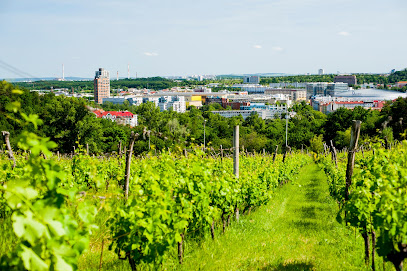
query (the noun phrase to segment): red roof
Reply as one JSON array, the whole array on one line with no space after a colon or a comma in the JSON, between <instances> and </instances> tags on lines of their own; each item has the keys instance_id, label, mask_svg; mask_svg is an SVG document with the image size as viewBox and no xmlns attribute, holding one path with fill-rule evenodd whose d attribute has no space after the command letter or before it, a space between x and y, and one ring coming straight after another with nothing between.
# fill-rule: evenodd
<instances>
[{"instance_id":1,"label":"red roof","mask_svg":"<svg viewBox=\"0 0 407 271\"><path fill-rule=\"evenodd\" d=\"M127 111L104 111L96 110L92 112L99 118L101 118L109 114L118 117L128 117L132 118L134 116L131 112Z\"/></svg>"},{"instance_id":2,"label":"red roof","mask_svg":"<svg viewBox=\"0 0 407 271\"><path fill-rule=\"evenodd\" d=\"M339 101L334 102L337 104L362 104L365 102L361 101L343 101L345 102Z\"/></svg>"}]
</instances>

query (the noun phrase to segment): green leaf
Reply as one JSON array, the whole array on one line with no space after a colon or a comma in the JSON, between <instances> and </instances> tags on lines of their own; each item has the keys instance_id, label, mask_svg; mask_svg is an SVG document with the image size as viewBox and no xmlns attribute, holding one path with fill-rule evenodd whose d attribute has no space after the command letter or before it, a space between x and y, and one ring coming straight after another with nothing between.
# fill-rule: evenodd
<instances>
[{"instance_id":1,"label":"green leaf","mask_svg":"<svg viewBox=\"0 0 407 271\"><path fill-rule=\"evenodd\" d=\"M78 214L80 218L84 223L88 224L92 223L95 217L97 210L95 206L86 203L82 203L78 208Z\"/></svg>"},{"instance_id":2,"label":"green leaf","mask_svg":"<svg viewBox=\"0 0 407 271\"><path fill-rule=\"evenodd\" d=\"M62 223L58 221L54 220L48 220L46 221L51 232L58 237L65 235L65 230Z\"/></svg>"},{"instance_id":3,"label":"green leaf","mask_svg":"<svg viewBox=\"0 0 407 271\"><path fill-rule=\"evenodd\" d=\"M6 110L12 112L16 113L20 110L21 106L21 103L17 101L11 103L8 103L6 106Z\"/></svg>"},{"instance_id":4,"label":"green leaf","mask_svg":"<svg viewBox=\"0 0 407 271\"><path fill-rule=\"evenodd\" d=\"M20 95L24 93L24 91L17 89L13 89L12 92L13 94L17 94Z\"/></svg>"},{"instance_id":5,"label":"green leaf","mask_svg":"<svg viewBox=\"0 0 407 271\"><path fill-rule=\"evenodd\" d=\"M49 265L40 258L32 249L27 247L23 245L21 245L23 252L21 253L21 257L23 261L25 268L29 270L40 271L44 271L49 270Z\"/></svg>"},{"instance_id":6,"label":"green leaf","mask_svg":"<svg viewBox=\"0 0 407 271\"><path fill-rule=\"evenodd\" d=\"M56 256L56 258L55 271L73 271L73 269L71 265L65 262L65 261L62 257L58 256Z\"/></svg>"}]
</instances>

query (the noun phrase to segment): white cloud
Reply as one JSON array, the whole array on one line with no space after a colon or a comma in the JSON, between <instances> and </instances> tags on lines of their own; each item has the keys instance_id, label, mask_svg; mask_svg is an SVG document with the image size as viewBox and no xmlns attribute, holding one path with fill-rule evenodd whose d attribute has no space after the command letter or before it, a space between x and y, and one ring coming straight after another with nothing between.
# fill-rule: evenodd
<instances>
[{"instance_id":1,"label":"white cloud","mask_svg":"<svg viewBox=\"0 0 407 271\"><path fill-rule=\"evenodd\" d=\"M149 56L158 56L158 53L152 52L145 52L144 55Z\"/></svg>"},{"instance_id":2,"label":"white cloud","mask_svg":"<svg viewBox=\"0 0 407 271\"><path fill-rule=\"evenodd\" d=\"M338 35L345 36L349 36L350 34L351 33L344 31L342 31L338 33Z\"/></svg>"},{"instance_id":3,"label":"white cloud","mask_svg":"<svg viewBox=\"0 0 407 271\"><path fill-rule=\"evenodd\" d=\"M253 45L253 48L257 49L261 49L263 47L260 45Z\"/></svg>"},{"instance_id":4,"label":"white cloud","mask_svg":"<svg viewBox=\"0 0 407 271\"><path fill-rule=\"evenodd\" d=\"M278 46L274 46L273 48L272 46L272 50L277 51L282 51L283 49L283 48Z\"/></svg>"}]
</instances>

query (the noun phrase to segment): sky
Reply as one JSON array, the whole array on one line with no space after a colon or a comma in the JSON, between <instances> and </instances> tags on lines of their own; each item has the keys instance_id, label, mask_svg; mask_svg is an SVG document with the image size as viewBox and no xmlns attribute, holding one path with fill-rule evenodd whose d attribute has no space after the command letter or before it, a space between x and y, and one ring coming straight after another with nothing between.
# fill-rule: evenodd
<instances>
[{"instance_id":1,"label":"sky","mask_svg":"<svg viewBox=\"0 0 407 271\"><path fill-rule=\"evenodd\" d=\"M62 77L62 64L64 64L65 76L92 78L99 67L107 69L113 79L119 71L119 77L127 77L127 67L129 63L131 77L172 76L206 74L248 74L259 73L316 74L321 67L327 73L384 73L393 69L400 70L407 67L407 0L207 0L203 1L189 0L97 0L0 0L0 78L18 78L27 75L34 77Z\"/></svg>"}]
</instances>

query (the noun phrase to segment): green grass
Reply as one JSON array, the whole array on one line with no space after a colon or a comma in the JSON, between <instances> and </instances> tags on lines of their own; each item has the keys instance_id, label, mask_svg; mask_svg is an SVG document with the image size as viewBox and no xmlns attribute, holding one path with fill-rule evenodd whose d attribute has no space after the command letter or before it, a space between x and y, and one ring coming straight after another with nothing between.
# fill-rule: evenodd
<instances>
[{"instance_id":1,"label":"green grass","mask_svg":"<svg viewBox=\"0 0 407 271\"><path fill-rule=\"evenodd\" d=\"M228 227L225 234L221 233L220 227L218 227L216 241L211 240L209 233L204 240L199 242L189 239L185 243L185 252L183 266L178 264L176 248L169 252L162 266L163 270L370 270L364 263L363 241L359 234L339 223L335 220L338 208L335 202L330 198L325 175L318 168L314 163L302 169L297 180L277 190L269 204L254 211L250 215L241 216L239 223L235 222ZM93 241L89 250L80 260L80 270L98 270L99 266L102 236L99 234ZM102 270L129 270L128 262L118 260L112 252L107 250L105 243ZM376 270L383 270L381 257L376 257ZM386 264L386 270L393 270L392 264Z\"/></svg>"}]
</instances>

